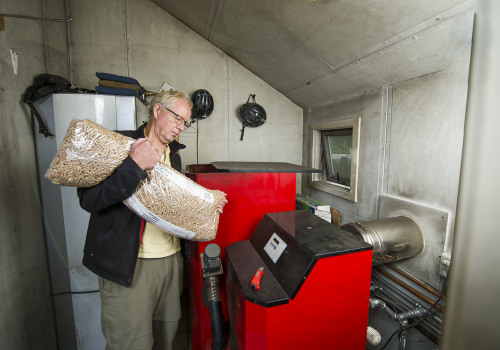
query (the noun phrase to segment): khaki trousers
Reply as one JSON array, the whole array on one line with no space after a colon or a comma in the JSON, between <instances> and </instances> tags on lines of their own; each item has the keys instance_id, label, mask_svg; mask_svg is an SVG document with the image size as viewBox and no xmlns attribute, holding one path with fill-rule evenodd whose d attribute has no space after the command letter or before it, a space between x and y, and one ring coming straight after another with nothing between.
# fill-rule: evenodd
<instances>
[{"instance_id":1,"label":"khaki trousers","mask_svg":"<svg viewBox=\"0 0 500 350\"><path fill-rule=\"evenodd\" d=\"M138 259L131 287L127 288L102 278L99 279L101 302L101 315L102 329L106 342L106 350L149 350L153 349L172 350L172 344L177 333L178 323L181 316L181 307L180 298L182 290L182 280L183 268L181 251L170 256L156 259Z\"/></svg>"}]
</instances>

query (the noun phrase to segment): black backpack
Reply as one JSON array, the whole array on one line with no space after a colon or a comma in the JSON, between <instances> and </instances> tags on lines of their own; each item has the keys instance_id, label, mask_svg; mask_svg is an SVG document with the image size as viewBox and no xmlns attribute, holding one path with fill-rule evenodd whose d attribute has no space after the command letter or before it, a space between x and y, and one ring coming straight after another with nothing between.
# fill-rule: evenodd
<instances>
[{"instance_id":1,"label":"black backpack","mask_svg":"<svg viewBox=\"0 0 500 350\"><path fill-rule=\"evenodd\" d=\"M28 87L23 95L23 102L27 104L30 108L32 113L37 119L39 126L39 132L47 137L55 135L50 133L43 119L34 105L34 102L53 93L64 92L78 93L87 92L96 92L90 90L74 87L69 81L62 77L45 73L44 73L34 77L34 84Z\"/></svg>"}]
</instances>

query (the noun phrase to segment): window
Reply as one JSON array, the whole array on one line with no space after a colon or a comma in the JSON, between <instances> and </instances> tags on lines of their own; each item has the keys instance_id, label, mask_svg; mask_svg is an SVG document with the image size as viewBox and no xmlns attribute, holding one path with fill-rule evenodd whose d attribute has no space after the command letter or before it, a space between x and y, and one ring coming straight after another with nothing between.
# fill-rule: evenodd
<instances>
[{"instance_id":1,"label":"window","mask_svg":"<svg viewBox=\"0 0 500 350\"><path fill-rule=\"evenodd\" d=\"M352 128L345 128L347 129L327 130L321 131L322 145L322 159L325 165L327 178L327 181L333 182L350 188L351 166L352 134Z\"/></svg>"},{"instance_id":2,"label":"window","mask_svg":"<svg viewBox=\"0 0 500 350\"><path fill-rule=\"evenodd\" d=\"M357 198L358 161L359 143L360 117L343 120L311 125L311 166L315 168L324 170L321 174L311 174L310 181L310 186L337 196L356 202Z\"/></svg>"}]
</instances>

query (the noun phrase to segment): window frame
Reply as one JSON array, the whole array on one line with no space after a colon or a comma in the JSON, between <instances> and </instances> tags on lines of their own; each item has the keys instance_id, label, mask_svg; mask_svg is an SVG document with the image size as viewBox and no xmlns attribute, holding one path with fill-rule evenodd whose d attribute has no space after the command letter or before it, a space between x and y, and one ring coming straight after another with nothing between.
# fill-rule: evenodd
<instances>
[{"instance_id":1,"label":"window frame","mask_svg":"<svg viewBox=\"0 0 500 350\"><path fill-rule=\"evenodd\" d=\"M358 175L359 155L360 132L361 120L360 116L341 120L311 124L310 127L310 166L317 169L322 169L323 173L312 173L309 177L309 186L328 193L348 200L353 202L357 202ZM342 129L347 129L352 128L351 168L350 183L350 189L346 186L325 180L326 178L325 174L326 170L322 161L322 131Z\"/></svg>"}]
</instances>

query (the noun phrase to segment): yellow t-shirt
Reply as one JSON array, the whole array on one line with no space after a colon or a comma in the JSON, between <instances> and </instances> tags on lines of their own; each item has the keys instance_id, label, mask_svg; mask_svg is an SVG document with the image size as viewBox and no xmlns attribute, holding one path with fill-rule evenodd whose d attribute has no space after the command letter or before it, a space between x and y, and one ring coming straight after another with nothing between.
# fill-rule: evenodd
<instances>
[{"instance_id":1,"label":"yellow t-shirt","mask_svg":"<svg viewBox=\"0 0 500 350\"><path fill-rule=\"evenodd\" d=\"M181 248L179 237L172 235L169 233L150 223L146 222L145 228L144 228L142 240L139 252L139 258L160 258L172 255L179 251ZM160 162L170 166L170 160L169 156L170 151L168 145Z\"/></svg>"}]
</instances>

